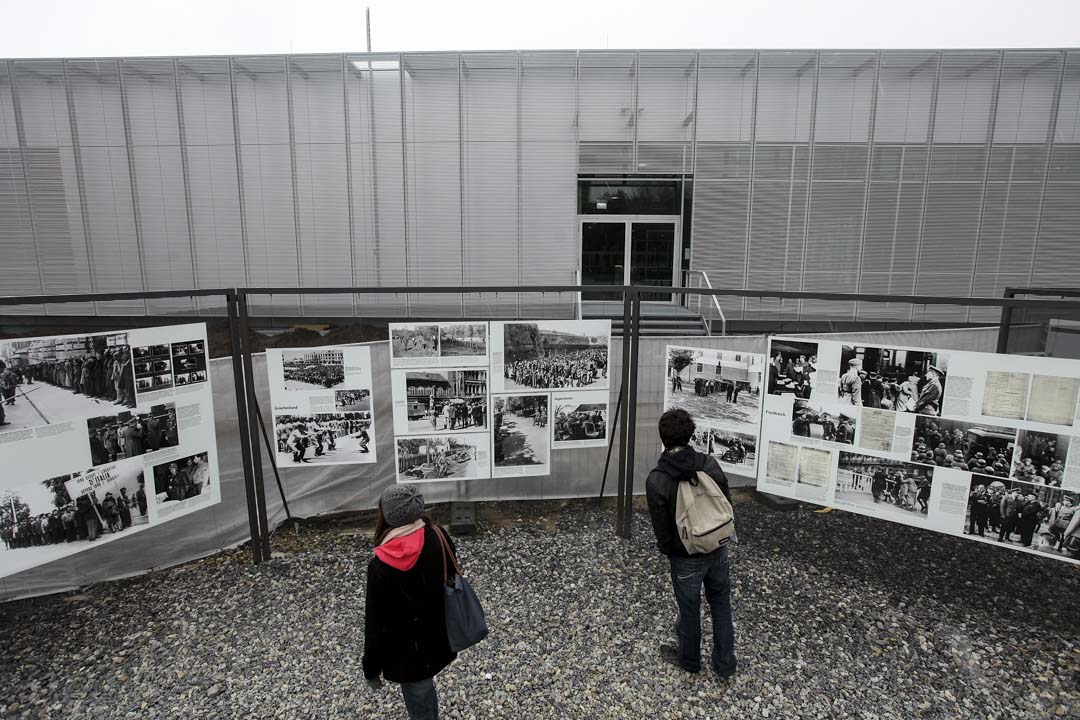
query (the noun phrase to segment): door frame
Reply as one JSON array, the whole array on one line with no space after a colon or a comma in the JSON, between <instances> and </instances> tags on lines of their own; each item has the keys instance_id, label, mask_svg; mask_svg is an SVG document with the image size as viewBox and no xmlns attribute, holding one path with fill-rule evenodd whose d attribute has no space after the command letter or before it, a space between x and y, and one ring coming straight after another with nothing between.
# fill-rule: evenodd
<instances>
[{"instance_id":1,"label":"door frame","mask_svg":"<svg viewBox=\"0 0 1080 720\"><path fill-rule=\"evenodd\" d=\"M674 235L672 251L672 287L680 287L681 270L682 266L681 215L623 215L607 214L585 215L578 214L578 237L576 261L579 285L581 282L584 223L624 223L624 270L623 285L629 285L632 264L631 249L632 228L634 223L670 223L674 225ZM679 296L673 293L670 301L641 301L657 305L672 305L679 304ZM581 301L579 292L579 305Z\"/></svg>"}]
</instances>

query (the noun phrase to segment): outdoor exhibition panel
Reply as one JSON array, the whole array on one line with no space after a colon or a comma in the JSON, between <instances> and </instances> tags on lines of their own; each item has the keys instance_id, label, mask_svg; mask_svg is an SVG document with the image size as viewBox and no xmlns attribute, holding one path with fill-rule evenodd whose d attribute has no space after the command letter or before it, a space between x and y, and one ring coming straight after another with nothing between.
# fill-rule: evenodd
<instances>
[{"instance_id":1,"label":"outdoor exhibition panel","mask_svg":"<svg viewBox=\"0 0 1080 720\"><path fill-rule=\"evenodd\" d=\"M315 464L368 464L376 462L376 445L373 441L372 372L370 348L361 346L325 346L290 350L270 349L266 355L273 414L273 450L278 468Z\"/></svg>"},{"instance_id":2,"label":"outdoor exhibition panel","mask_svg":"<svg viewBox=\"0 0 1080 720\"><path fill-rule=\"evenodd\" d=\"M876 344L850 339L772 338L769 342L766 388L761 434L765 449L758 473L759 490L1071 561L1079 562L1074 533L1080 525L1080 415L1080 361Z\"/></svg>"},{"instance_id":3,"label":"outdoor exhibition panel","mask_svg":"<svg viewBox=\"0 0 1080 720\"><path fill-rule=\"evenodd\" d=\"M724 470L752 476L756 475L758 456L757 448L761 411L762 385L766 355L743 351L669 345L665 347L669 382L665 386L664 410L678 408L686 410L694 420L696 428L692 443L696 450L715 456Z\"/></svg>"},{"instance_id":4,"label":"outdoor exhibition panel","mask_svg":"<svg viewBox=\"0 0 1080 720\"><path fill-rule=\"evenodd\" d=\"M217 504L221 499L212 385L207 358L207 336L205 323L86 334L13 339L0 342L2 402L0 413L0 529L4 544L0 556L0 577L11 576L86 550L97 556L110 544Z\"/></svg>"}]
</instances>

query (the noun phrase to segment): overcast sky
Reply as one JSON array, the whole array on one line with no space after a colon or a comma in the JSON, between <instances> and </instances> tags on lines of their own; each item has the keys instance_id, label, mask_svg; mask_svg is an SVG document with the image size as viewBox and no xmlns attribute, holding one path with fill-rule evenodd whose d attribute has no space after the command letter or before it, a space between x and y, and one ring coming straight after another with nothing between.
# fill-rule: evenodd
<instances>
[{"instance_id":1,"label":"overcast sky","mask_svg":"<svg viewBox=\"0 0 1080 720\"><path fill-rule=\"evenodd\" d=\"M605 2L550 0L527 3L513 0L448 2L444 0L258 0L0 0L0 55L8 57L61 57L362 51L365 47L364 8L372 8L374 51L575 48L781 48L1080 47L1080 0L609 0Z\"/></svg>"}]
</instances>

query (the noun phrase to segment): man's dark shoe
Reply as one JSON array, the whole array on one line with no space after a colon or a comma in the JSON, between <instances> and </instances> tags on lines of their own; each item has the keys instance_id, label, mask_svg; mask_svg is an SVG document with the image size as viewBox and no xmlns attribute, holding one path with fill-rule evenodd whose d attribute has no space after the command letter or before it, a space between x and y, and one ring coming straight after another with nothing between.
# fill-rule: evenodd
<instances>
[{"instance_id":1,"label":"man's dark shoe","mask_svg":"<svg viewBox=\"0 0 1080 720\"><path fill-rule=\"evenodd\" d=\"M700 671L691 669L684 666L680 661L678 655L678 651L676 646L664 644L660 646L660 656L663 661L676 667L686 672L695 673Z\"/></svg>"}]
</instances>

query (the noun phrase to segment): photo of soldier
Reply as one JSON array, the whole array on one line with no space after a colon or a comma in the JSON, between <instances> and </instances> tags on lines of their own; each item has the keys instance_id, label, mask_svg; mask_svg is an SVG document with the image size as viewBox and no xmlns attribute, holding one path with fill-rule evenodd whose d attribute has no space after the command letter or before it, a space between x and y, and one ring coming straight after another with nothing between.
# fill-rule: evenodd
<instances>
[{"instance_id":1,"label":"photo of soldier","mask_svg":"<svg viewBox=\"0 0 1080 720\"><path fill-rule=\"evenodd\" d=\"M770 356L768 362L768 393L774 395L793 394L796 398L810 399L817 369L818 343L773 339L770 345Z\"/></svg>"},{"instance_id":2,"label":"photo of soldier","mask_svg":"<svg viewBox=\"0 0 1080 720\"><path fill-rule=\"evenodd\" d=\"M980 475L973 475L970 482L966 515L963 528L964 534L1000 544L1076 559L1080 557L1080 513L1076 510L1080 502L1080 493L1052 486L1023 482L1009 478L998 479Z\"/></svg>"},{"instance_id":3,"label":"photo of soldier","mask_svg":"<svg viewBox=\"0 0 1080 720\"><path fill-rule=\"evenodd\" d=\"M792 435L796 438L815 438L830 442L850 445L854 444L859 412L852 407L839 404L829 404L801 399L796 399L793 408Z\"/></svg>"},{"instance_id":4,"label":"photo of soldier","mask_svg":"<svg viewBox=\"0 0 1080 720\"><path fill-rule=\"evenodd\" d=\"M868 346L843 345L839 369L840 377L837 393L840 401L847 404L934 416L940 415L949 356L933 352Z\"/></svg>"},{"instance_id":5,"label":"photo of soldier","mask_svg":"<svg viewBox=\"0 0 1080 720\"><path fill-rule=\"evenodd\" d=\"M178 445L178 432L175 407L172 403L151 406L147 411L126 411L113 415L91 418L86 421L93 467L113 462L119 459L135 457Z\"/></svg>"},{"instance_id":6,"label":"photo of soldier","mask_svg":"<svg viewBox=\"0 0 1080 720\"><path fill-rule=\"evenodd\" d=\"M153 467L154 493L159 507L172 503L178 503L207 494L210 490L211 475L208 463L208 453L203 452L159 464Z\"/></svg>"},{"instance_id":7,"label":"photo of soldier","mask_svg":"<svg viewBox=\"0 0 1080 720\"><path fill-rule=\"evenodd\" d=\"M929 500L934 479L934 468L901 461L841 451L838 464L835 499L837 503L851 503L892 519L924 520L929 511Z\"/></svg>"},{"instance_id":8,"label":"photo of soldier","mask_svg":"<svg viewBox=\"0 0 1080 720\"><path fill-rule=\"evenodd\" d=\"M365 456L370 453L372 414L368 411L358 412L324 413L305 416L291 415L275 415L274 426L277 444L277 462L279 466L298 466L306 464L338 464L371 462Z\"/></svg>"},{"instance_id":9,"label":"photo of soldier","mask_svg":"<svg viewBox=\"0 0 1080 720\"><path fill-rule=\"evenodd\" d=\"M915 462L980 473L994 477L1007 477L1011 466L1017 435L1015 429L979 423L972 423L921 416L915 420L915 437L910 459Z\"/></svg>"}]
</instances>

